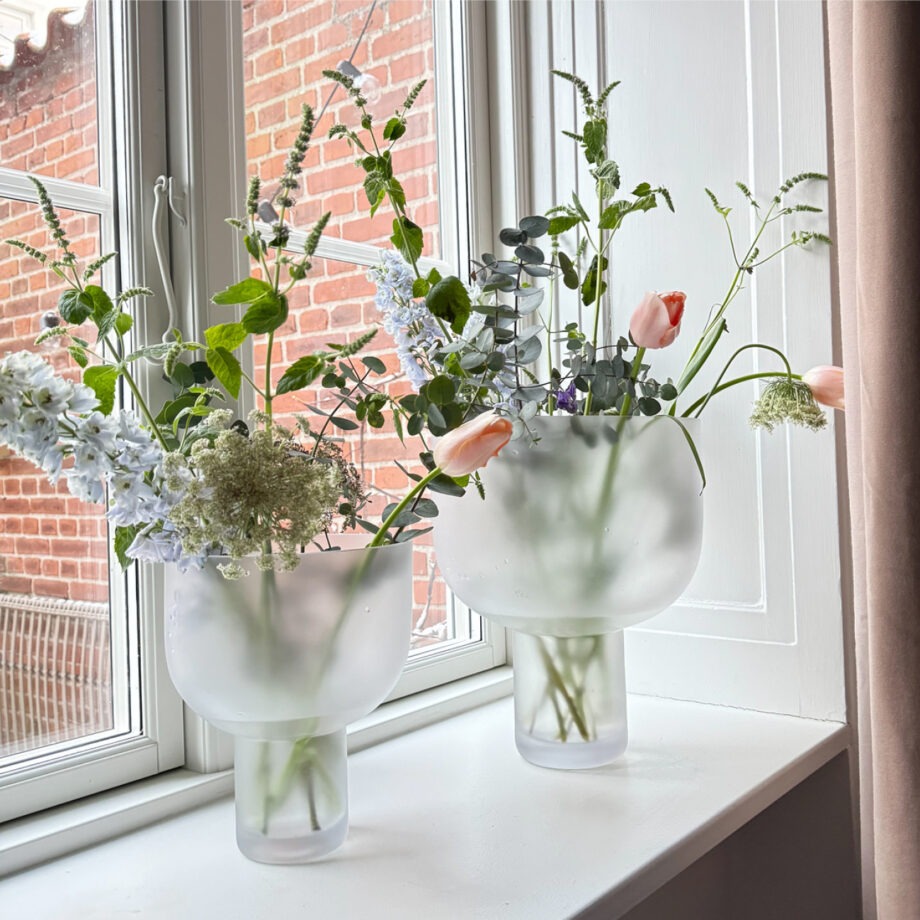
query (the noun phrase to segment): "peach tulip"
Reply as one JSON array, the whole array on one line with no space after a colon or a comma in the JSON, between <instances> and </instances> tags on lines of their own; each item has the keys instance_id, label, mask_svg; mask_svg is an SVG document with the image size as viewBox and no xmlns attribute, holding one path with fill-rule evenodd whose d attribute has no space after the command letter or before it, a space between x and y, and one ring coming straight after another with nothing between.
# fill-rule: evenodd
<instances>
[{"instance_id":1,"label":"peach tulip","mask_svg":"<svg viewBox=\"0 0 920 920\"><path fill-rule=\"evenodd\" d=\"M630 319L630 333L634 342L639 347L657 349L670 345L679 334L687 294L677 291L660 294L647 292Z\"/></svg>"},{"instance_id":2,"label":"peach tulip","mask_svg":"<svg viewBox=\"0 0 920 920\"><path fill-rule=\"evenodd\" d=\"M433 452L435 464L447 475L456 477L469 474L482 467L508 443L512 434L512 425L511 421L492 412L488 412L478 416L446 434L436 444Z\"/></svg>"},{"instance_id":3,"label":"peach tulip","mask_svg":"<svg viewBox=\"0 0 920 920\"><path fill-rule=\"evenodd\" d=\"M844 385L843 368L836 366L817 366L806 372L802 377L803 382L807 384L817 402L828 407L841 410L845 409L844 394Z\"/></svg>"}]
</instances>

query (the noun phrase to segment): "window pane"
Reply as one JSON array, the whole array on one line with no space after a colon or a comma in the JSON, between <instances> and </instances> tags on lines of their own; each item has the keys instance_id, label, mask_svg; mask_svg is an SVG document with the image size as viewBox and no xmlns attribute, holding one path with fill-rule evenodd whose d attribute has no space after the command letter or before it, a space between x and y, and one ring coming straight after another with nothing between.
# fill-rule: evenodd
<instances>
[{"instance_id":1,"label":"window pane","mask_svg":"<svg viewBox=\"0 0 920 920\"><path fill-rule=\"evenodd\" d=\"M289 320L276 335L273 359L276 383L284 368L303 355L326 348L327 343L352 341L377 321L373 283L367 279L367 269L334 260L316 259L310 277L291 289ZM424 472L418 460L419 441L411 437L402 445L389 419L383 429L364 428L355 432L336 432L344 451L358 469L372 496L363 516L378 524L383 507L405 495L411 483L393 462L394 457L415 473ZM444 583L437 571L429 534L417 539L414 562L413 648L420 649L454 638L481 639L478 618L472 627L465 611L455 614ZM336 391L314 389L277 398L273 408L282 424L293 424L295 414L307 414L316 430L324 425L324 417L310 412L312 404L327 413L337 406ZM387 374L370 380L394 397L411 393L411 386L400 371L393 340L381 329L363 356L376 355L386 363ZM255 353L255 367L265 367L266 337L260 337ZM363 370L359 358L354 361L359 370Z\"/></svg>"},{"instance_id":2,"label":"window pane","mask_svg":"<svg viewBox=\"0 0 920 920\"><path fill-rule=\"evenodd\" d=\"M0 758L114 728L111 665L107 533L103 506L86 504L71 496L62 480L54 487L37 468L0 447L0 683ZM42 315L54 310L62 286L49 271L25 254L0 243L0 354L21 350L38 351L69 379L79 380L79 370L57 338L35 347L33 343L42 327ZM0 199L0 239L16 237L48 253L52 252L37 204ZM99 252L100 217L59 209L59 215L74 252L83 258Z\"/></svg>"},{"instance_id":3,"label":"window pane","mask_svg":"<svg viewBox=\"0 0 920 920\"><path fill-rule=\"evenodd\" d=\"M261 176L269 195L273 194L298 123L302 103L309 103L318 115L333 85L321 73L350 58L370 8L370 0L281 0L269 4L258 0L243 0L244 56L247 155L250 172ZM405 188L409 216L425 233L424 255L436 258L440 255L437 200L438 180L435 122L433 15L431 0L384 0L378 3L352 62L371 83L364 86L380 140L384 123L404 101L409 90L422 79L429 80L410 112L406 134L394 148L394 172ZM303 230L327 210L333 214L325 235L355 242L388 245L393 216L386 204L369 220L369 205L361 186L363 172L355 166L355 154L343 139L329 140L325 135L335 122L357 127L359 116L340 88L323 119L318 123L305 165L306 182L298 194L297 227Z\"/></svg>"},{"instance_id":4,"label":"window pane","mask_svg":"<svg viewBox=\"0 0 920 920\"><path fill-rule=\"evenodd\" d=\"M93 1L55 3L44 0L20 0L17 4L0 4L0 33L8 39L0 45L0 163L5 167L94 185L98 183L96 84L96 56Z\"/></svg>"}]
</instances>

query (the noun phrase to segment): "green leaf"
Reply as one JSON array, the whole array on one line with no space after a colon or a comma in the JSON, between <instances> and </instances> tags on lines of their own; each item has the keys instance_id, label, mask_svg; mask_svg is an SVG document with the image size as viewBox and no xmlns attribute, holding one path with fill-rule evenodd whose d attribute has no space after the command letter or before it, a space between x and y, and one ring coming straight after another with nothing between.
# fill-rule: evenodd
<instances>
[{"instance_id":1,"label":"green leaf","mask_svg":"<svg viewBox=\"0 0 920 920\"><path fill-rule=\"evenodd\" d=\"M132 328L134 321L130 314L119 312L116 317L114 328L117 333L121 336L123 336Z\"/></svg>"},{"instance_id":2,"label":"green leaf","mask_svg":"<svg viewBox=\"0 0 920 920\"><path fill-rule=\"evenodd\" d=\"M597 287L599 274L602 277L608 265L608 261L606 257L601 257L601 263L599 272L597 256L595 256L586 275L581 287L582 301L586 306L592 305L597 299L599 295L602 296L607 287L606 282L601 280L599 293Z\"/></svg>"},{"instance_id":3,"label":"green leaf","mask_svg":"<svg viewBox=\"0 0 920 920\"><path fill-rule=\"evenodd\" d=\"M604 159L607 136L607 123L605 119L599 118L586 121L582 134L586 159L592 163L601 163Z\"/></svg>"},{"instance_id":4,"label":"green leaf","mask_svg":"<svg viewBox=\"0 0 920 920\"><path fill-rule=\"evenodd\" d=\"M559 251L557 255L558 264L562 271L563 282L566 287L571 290L577 289L579 285L579 279L573 263L569 257L565 252Z\"/></svg>"},{"instance_id":5,"label":"green leaf","mask_svg":"<svg viewBox=\"0 0 920 920\"><path fill-rule=\"evenodd\" d=\"M374 356L370 356L361 359L361 361L367 369L376 374L384 374L386 371L386 364L379 358Z\"/></svg>"},{"instance_id":6,"label":"green leaf","mask_svg":"<svg viewBox=\"0 0 920 920\"><path fill-rule=\"evenodd\" d=\"M661 405L655 398L646 396L639 399L638 406L641 413L648 416L657 415L661 410Z\"/></svg>"},{"instance_id":7,"label":"green leaf","mask_svg":"<svg viewBox=\"0 0 920 920\"><path fill-rule=\"evenodd\" d=\"M461 334L470 314L470 297L465 285L455 276L447 276L433 286L426 298L426 305L434 316L448 321L451 329L458 334Z\"/></svg>"},{"instance_id":8,"label":"green leaf","mask_svg":"<svg viewBox=\"0 0 920 920\"><path fill-rule=\"evenodd\" d=\"M465 494L465 489L456 483L454 479L442 473L429 483L428 488L435 492L448 495L460 497Z\"/></svg>"},{"instance_id":9,"label":"green leaf","mask_svg":"<svg viewBox=\"0 0 920 920\"><path fill-rule=\"evenodd\" d=\"M564 214L555 216L549 220L549 224L548 231L551 236L556 236L567 231L576 226L579 222L579 216L572 214Z\"/></svg>"},{"instance_id":10,"label":"green leaf","mask_svg":"<svg viewBox=\"0 0 920 920\"><path fill-rule=\"evenodd\" d=\"M384 139L394 141L398 139L404 135L406 131L406 125L405 120L397 116L389 118L384 128L383 133Z\"/></svg>"},{"instance_id":11,"label":"green leaf","mask_svg":"<svg viewBox=\"0 0 920 920\"><path fill-rule=\"evenodd\" d=\"M224 348L231 352L239 347L249 335L242 323L226 323L212 326L205 330L205 340L210 348Z\"/></svg>"},{"instance_id":12,"label":"green leaf","mask_svg":"<svg viewBox=\"0 0 920 920\"><path fill-rule=\"evenodd\" d=\"M536 215L522 218L519 222L520 229L530 238L538 238L546 234L549 228L550 222L545 216Z\"/></svg>"},{"instance_id":13,"label":"green leaf","mask_svg":"<svg viewBox=\"0 0 920 920\"><path fill-rule=\"evenodd\" d=\"M614 201L614 202L605 209L601 216L599 223L599 227L603 229L615 230L619 225L626 214L631 210L632 206L630 202L623 200Z\"/></svg>"},{"instance_id":14,"label":"green leaf","mask_svg":"<svg viewBox=\"0 0 920 920\"><path fill-rule=\"evenodd\" d=\"M435 405L442 406L449 404L454 398L456 390L455 384L452 378L446 375L438 375L426 384L424 388L426 397Z\"/></svg>"},{"instance_id":15,"label":"green leaf","mask_svg":"<svg viewBox=\"0 0 920 920\"><path fill-rule=\"evenodd\" d=\"M119 563L123 570L127 569L133 561L126 554L127 550L132 544L140 529L140 525L133 525L129 526L118 526L115 528L114 543L114 549Z\"/></svg>"},{"instance_id":16,"label":"green leaf","mask_svg":"<svg viewBox=\"0 0 920 920\"><path fill-rule=\"evenodd\" d=\"M83 293L91 299L93 304L92 318L98 329L98 338L101 339L114 329L118 314L109 295L100 287L96 285L87 285Z\"/></svg>"},{"instance_id":17,"label":"green leaf","mask_svg":"<svg viewBox=\"0 0 920 920\"><path fill-rule=\"evenodd\" d=\"M342 430L349 431L358 429L360 426L356 421L335 416L329 417L329 422L334 426Z\"/></svg>"},{"instance_id":18,"label":"green leaf","mask_svg":"<svg viewBox=\"0 0 920 920\"><path fill-rule=\"evenodd\" d=\"M262 296L273 291L271 285L263 280L252 277L248 277L242 281L230 286L212 297L212 302L216 304L225 305L252 303Z\"/></svg>"},{"instance_id":19,"label":"green leaf","mask_svg":"<svg viewBox=\"0 0 920 920\"><path fill-rule=\"evenodd\" d=\"M75 362L82 368L86 368L88 363L88 359L84 349L78 346L70 346L66 349Z\"/></svg>"},{"instance_id":20,"label":"green leaf","mask_svg":"<svg viewBox=\"0 0 920 920\"><path fill-rule=\"evenodd\" d=\"M678 393L677 389L672 383L664 383L660 389L659 394L662 399L666 401L672 401L677 398Z\"/></svg>"},{"instance_id":21,"label":"green leaf","mask_svg":"<svg viewBox=\"0 0 920 920\"><path fill-rule=\"evenodd\" d=\"M246 331L256 334L273 332L284 323L288 315L287 298L270 288L263 295L254 300L242 318L242 325Z\"/></svg>"},{"instance_id":22,"label":"green leaf","mask_svg":"<svg viewBox=\"0 0 920 920\"><path fill-rule=\"evenodd\" d=\"M99 402L99 410L105 415L110 414L114 406L116 386L119 371L112 365L96 365L85 369L82 382L93 390Z\"/></svg>"},{"instance_id":23,"label":"green leaf","mask_svg":"<svg viewBox=\"0 0 920 920\"><path fill-rule=\"evenodd\" d=\"M77 289L71 288L62 293L58 302L58 310L65 321L74 325L79 325L86 321L93 312L94 303L90 297Z\"/></svg>"},{"instance_id":24,"label":"green leaf","mask_svg":"<svg viewBox=\"0 0 920 920\"><path fill-rule=\"evenodd\" d=\"M412 296L415 298L420 298L426 296L432 286L430 281L425 278L417 278L413 281L412 292Z\"/></svg>"},{"instance_id":25,"label":"green leaf","mask_svg":"<svg viewBox=\"0 0 920 920\"><path fill-rule=\"evenodd\" d=\"M232 398L238 398L242 376L242 372L240 364L236 357L224 347L207 348L205 359L219 382L223 385Z\"/></svg>"},{"instance_id":26,"label":"green leaf","mask_svg":"<svg viewBox=\"0 0 920 920\"><path fill-rule=\"evenodd\" d=\"M388 181L378 170L372 170L366 174L363 182L363 186L370 205L371 205L370 214L373 217L380 206L385 200Z\"/></svg>"},{"instance_id":27,"label":"green leaf","mask_svg":"<svg viewBox=\"0 0 920 920\"><path fill-rule=\"evenodd\" d=\"M393 233L390 240L407 262L413 265L417 262L421 255L423 246L423 234L421 228L406 217L397 217L393 222Z\"/></svg>"},{"instance_id":28,"label":"green leaf","mask_svg":"<svg viewBox=\"0 0 920 920\"><path fill-rule=\"evenodd\" d=\"M437 517L439 513L439 509L433 500L425 498L421 498L413 503L412 510L421 517L432 518Z\"/></svg>"},{"instance_id":29,"label":"green leaf","mask_svg":"<svg viewBox=\"0 0 920 920\"><path fill-rule=\"evenodd\" d=\"M182 362L177 362L173 368L170 378L177 386L183 389L193 386L195 383L195 376L189 365Z\"/></svg>"},{"instance_id":30,"label":"green leaf","mask_svg":"<svg viewBox=\"0 0 920 920\"><path fill-rule=\"evenodd\" d=\"M314 354L303 357L294 362L285 372L279 381L276 392L280 394L297 391L306 387L315 381L327 365L325 355Z\"/></svg>"}]
</instances>

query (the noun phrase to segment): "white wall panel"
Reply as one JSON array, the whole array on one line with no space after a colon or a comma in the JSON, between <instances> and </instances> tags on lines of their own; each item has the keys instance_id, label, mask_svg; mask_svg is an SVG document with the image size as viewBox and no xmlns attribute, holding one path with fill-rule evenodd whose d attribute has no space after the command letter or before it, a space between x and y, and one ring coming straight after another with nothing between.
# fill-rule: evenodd
<instances>
[{"instance_id":1,"label":"white wall panel","mask_svg":"<svg viewBox=\"0 0 920 920\"><path fill-rule=\"evenodd\" d=\"M821 6L818 2L578 2L543 0L527 5L532 115L528 120L531 174L530 204L540 211L568 195L574 181L585 187L572 144L558 132L575 126L576 98L564 83L548 76L549 68L573 69L596 87L604 79L622 80L610 100L610 155L619 162L627 191L643 180L672 189L677 214L661 209L634 218L616 239L609 309L614 334L624 334L631 310L646 290L685 289L688 301L682 333L675 346L654 356L655 377L677 376L713 304L721 301L734 270L724 226L702 190L707 186L731 207L735 239L744 249L752 227L750 210L733 185L739 178L767 203L785 177L804 170L827 171ZM707 468L705 547L696 577L677 606L628 634L629 683L634 691L831 719L845 718L833 425L817 435L801 430L754 433L745 422L759 387L751 383L723 394L707 408L702 448ZM783 348L798 371L831 360L829 253L822 247L804 253L795 249L758 270L728 312L729 329L703 378L710 384L733 349L754 339ZM777 367L769 358L745 353L733 366L737 374ZM791 227L777 222L763 238L762 252L787 237ZM827 195L822 185L809 184L806 199L823 205ZM570 303L559 310L562 321L577 318L578 306ZM796 225L826 228L825 215Z\"/></svg>"}]
</instances>

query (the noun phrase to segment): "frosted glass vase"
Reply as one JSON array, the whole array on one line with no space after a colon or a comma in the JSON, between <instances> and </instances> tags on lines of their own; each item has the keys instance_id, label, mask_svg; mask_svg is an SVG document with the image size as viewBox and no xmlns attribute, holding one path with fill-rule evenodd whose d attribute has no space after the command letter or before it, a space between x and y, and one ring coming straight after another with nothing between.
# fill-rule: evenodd
<instances>
[{"instance_id":1,"label":"frosted glass vase","mask_svg":"<svg viewBox=\"0 0 920 920\"><path fill-rule=\"evenodd\" d=\"M261 572L253 560L242 560L248 576L228 582L216 569L225 559L213 556L201 571L182 574L168 565L166 580L166 654L169 671L176 688L192 709L215 726L234 735L237 842L242 852L256 862L299 863L323 857L343 843L349 822L344 727L373 710L394 687L408 653L411 619L411 545L407 543L371 549L358 548L305 554L296 570L283 573Z\"/></svg>"},{"instance_id":2,"label":"frosted glass vase","mask_svg":"<svg viewBox=\"0 0 920 920\"><path fill-rule=\"evenodd\" d=\"M702 534L701 476L683 428L698 443L699 422L660 417L644 418L540 416L529 423L537 441L524 437L511 443L481 471L485 500L472 488L462 498L440 497L434 544L441 572L453 592L476 612L514 631L516 745L524 758L542 766L577 769L602 765L618 757L627 747L627 728L622 629L648 619L670 606L686 588L698 564Z\"/></svg>"}]
</instances>

